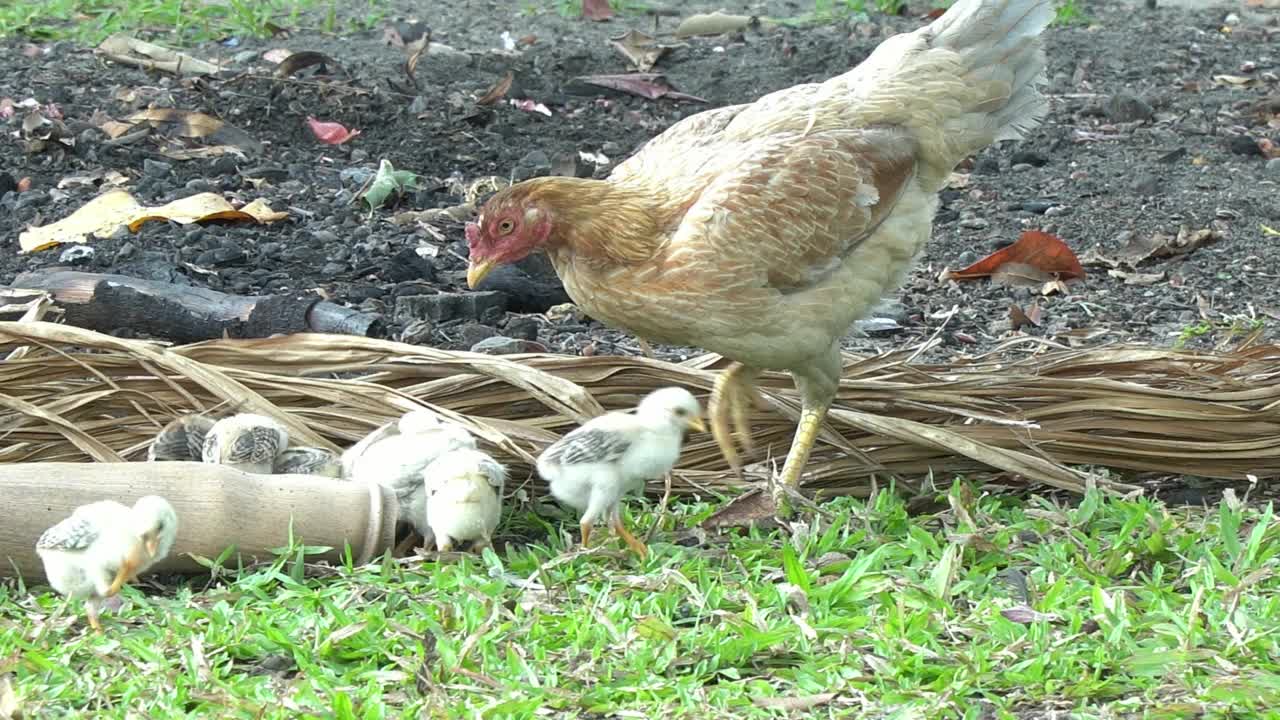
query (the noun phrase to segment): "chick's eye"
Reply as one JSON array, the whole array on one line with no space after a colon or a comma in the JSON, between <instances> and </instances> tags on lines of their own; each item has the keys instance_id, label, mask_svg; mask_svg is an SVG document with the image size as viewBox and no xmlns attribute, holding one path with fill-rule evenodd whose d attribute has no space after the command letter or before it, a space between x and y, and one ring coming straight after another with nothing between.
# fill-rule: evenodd
<instances>
[{"instance_id":1,"label":"chick's eye","mask_svg":"<svg viewBox=\"0 0 1280 720\"><path fill-rule=\"evenodd\" d=\"M685 409L681 408L677 408L675 411L675 415L678 417L682 417L687 414Z\"/></svg>"},{"instance_id":2,"label":"chick's eye","mask_svg":"<svg viewBox=\"0 0 1280 720\"><path fill-rule=\"evenodd\" d=\"M508 219L504 219L499 223L498 228L499 233L504 234L509 234L514 228L514 223Z\"/></svg>"}]
</instances>

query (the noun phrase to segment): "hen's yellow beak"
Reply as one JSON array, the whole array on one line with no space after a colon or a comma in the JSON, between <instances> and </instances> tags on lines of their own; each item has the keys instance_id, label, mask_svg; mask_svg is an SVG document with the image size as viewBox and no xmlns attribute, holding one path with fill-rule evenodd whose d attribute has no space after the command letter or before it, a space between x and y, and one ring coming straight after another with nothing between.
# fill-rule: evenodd
<instances>
[{"instance_id":1,"label":"hen's yellow beak","mask_svg":"<svg viewBox=\"0 0 1280 720\"><path fill-rule=\"evenodd\" d=\"M157 533L156 535L149 536L145 542L145 546L148 557L154 557L158 549L158 545L160 541L160 537Z\"/></svg>"},{"instance_id":2,"label":"hen's yellow beak","mask_svg":"<svg viewBox=\"0 0 1280 720\"><path fill-rule=\"evenodd\" d=\"M496 264L491 260L480 260L470 262L467 274L467 281L469 288L474 289L478 284L493 268Z\"/></svg>"},{"instance_id":3,"label":"hen's yellow beak","mask_svg":"<svg viewBox=\"0 0 1280 720\"><path fill-rule=\"evenodd\" d=\"M688 422L688 426L689 428L698 432L707 432L706 426L702 418L694 415Z\"/></svg>"}]
</instances>

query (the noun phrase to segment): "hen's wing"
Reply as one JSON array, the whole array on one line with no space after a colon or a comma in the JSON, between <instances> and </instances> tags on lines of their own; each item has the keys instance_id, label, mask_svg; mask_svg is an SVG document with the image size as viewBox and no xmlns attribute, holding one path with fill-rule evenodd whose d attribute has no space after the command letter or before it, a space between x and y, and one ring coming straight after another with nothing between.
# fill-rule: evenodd
<instances>
[{"instance_id":1,"label":"hen's wing","mask_svg":"<svg viewBox=\"0 0 1280 720\"><path fill-rule=\"evenodd\" d=\"M696 169L687 168L685 164L701 162L703 158L714 158L716 148L723 143L721 134L740 112L750 107L749 103L701 111L678 121L662 133L646 142L630 157L615 167L608 178L614 182L647 182L657 179L678 179L683 176L696 175Z\"/></svg>"},{"instance_id":2,"label":"hen's wing","mask_svg":"<svg viewBox=\"0 0 1280 720\"><path fill-rule=\"evenodd\" d=\"M788 295L820 284L869 238L892 211L898 198L913 176L916 166L914 141L904 132L891 127L824 131L807 135L786 132L749 144L728 169L711 182L690 208L670 242L670 262L677 266L692 264L699 283L720 289L755 288Z\"/></svg>"}]
</instances>

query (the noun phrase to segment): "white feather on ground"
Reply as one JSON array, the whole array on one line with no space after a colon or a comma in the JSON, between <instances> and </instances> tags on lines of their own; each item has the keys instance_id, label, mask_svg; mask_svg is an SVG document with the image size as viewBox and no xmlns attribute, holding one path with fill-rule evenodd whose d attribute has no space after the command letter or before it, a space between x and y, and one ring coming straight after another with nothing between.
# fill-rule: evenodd
<instances>
[{"instance_id":1,"label":"white feather on ground","mask_svg":"<svg viewBox=\"0 0 1280 720\"><path fill-rule=\"evenodd\" d=\"M260 474L272 474L278 455L288 446L289 436L286 427L270 417L249 413L242 413L219 419L208 431L202 450L202 462L226 465L245 472Z\"/></svg>"},{"instance_id":2,"label":"white feather on ground","mask_svg":"<svg viewBox=\"0 0 1280 720\"><path fill-rule=\"evenodd\" d=\"M703 430L698 401L686 390L677 386L655 390L644 398L633 413L611 412L588 421L547 448L538 458L537 471L549 483L551 494L562 503L579 511L583 545L587 544L592 524L605 515L613 528L641 558L648 554L645 546L627 531L621 522L620 501L626 493L642 489L646 481L662 477L674 467L682 449L685 432L690 428Z\"/></svg>"},{"instance_id":3,"label":"white feather on ground","mask_svg":"<svg viewBox=\"0 0 1280 720\"><path fill-rule=\"evenodd\" d=\"M439 455L455 450L476 448L476 441L469 431L459 425L442 422L428 410L415 410L396 421L385 424L345 452L342 457L345 478L351 481L381 485L392 490L398 500L400 521L410 523L423 538L430 538L430 529L426 521L426 494L423 472Z\"/></svg>"},{"instance_id":4,"label":"white feather on ground","mask_svg":"<svg viewBox=\"0 0 1280 720\"><path fill-rule=\"evenodd\" d=\"M472 541L472 549L477 550L489 544L501 517L501 500L506 478L506 469L488 454L473 448L459 448L441 454L423 470L423 475L426 492L425 522L434 535L438 552L448 552L457 541Z\"/></svg>"}]
</instances>

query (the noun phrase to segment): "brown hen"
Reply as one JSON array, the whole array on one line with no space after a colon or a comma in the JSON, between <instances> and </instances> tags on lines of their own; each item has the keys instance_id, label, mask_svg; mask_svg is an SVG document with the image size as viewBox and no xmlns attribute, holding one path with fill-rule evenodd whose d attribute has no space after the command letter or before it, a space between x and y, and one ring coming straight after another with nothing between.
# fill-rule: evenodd
<instances>
[{"instance_id":1,"label":"brown hen","mask_svg":"<svg viewBox=\"0 0 1280 720\"><path fill-rule=\"evenodd\" d=\"M930 235L938 193L957 163L995 141L1020 138L1047 114L1047 102L1037 90L1046 66L1039 36L1054 16L1052 0L961 0L930 25L889 38L853 70L822 83L792 86L749 103L700 112L673 125L602 179L536 178L495 193L466 230L470 253L469 283L473 288L496 264L516 262L537 249L548 253L569 295L592 316L651 341L699 346L735 361L717 382L710 403L712 431L731 467L741 470L732 434L749 447L746 411L756 396L753 379L763 369L789 370L803 399L802 415L781 476L781 484L796 485L838 385L841 367L839 343L854 321L897 285Z\"/></svg>"}]
</instances>

